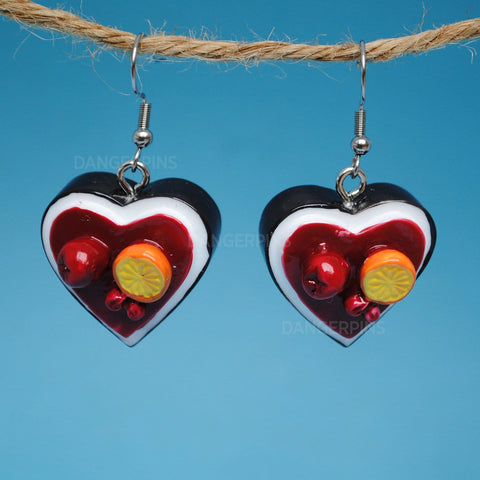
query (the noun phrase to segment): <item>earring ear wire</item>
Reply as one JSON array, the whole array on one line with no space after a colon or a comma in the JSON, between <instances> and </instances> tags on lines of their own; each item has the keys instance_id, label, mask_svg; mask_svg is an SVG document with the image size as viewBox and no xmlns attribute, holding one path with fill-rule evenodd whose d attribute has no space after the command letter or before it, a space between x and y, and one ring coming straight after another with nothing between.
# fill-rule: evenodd
<instances>
[{"instance_id":1,"label":"earring ear wire","mask_svg":"<svg viewBox=\"0 0 480 480\"><path fill-rule=\"evenodd\" d=\"M343 199L347 208L352 208L357 197L364 192L367 184L367 178L365 172L360 169L360 163L362 156L369 152L371 145L370 139L365 135L366 119L366 111L364 107L366 96L366 56L365 43L362 39L359 44L360 50L360 57L359 64L361 71L361 96L360 107L355 113L354 137L351 142L351 146L354 151L354 155L350 166L342 170L339 174L336 181L336 187L337 191ZM360 183L357 188L349 192L345 189L344 182L349 175L353 179L360 177Z\"/></svg>"},{"instance_id":2,"label":"earring ear wire","mask_svg":"<svg viewBox=\"0 0 480 480\"><path fill-rule=\"evenodd\" d=\"M132 89L135 95L142 100L139 109L139 114L138 127L133 134L133 140L137 148L134 158L122 164L117 171L118 182L127 195L134 196L142 189L146 187L150 180L150 173L147 166L139 160L143 149L152 143L153 139L153 133L149 130L149 126L151 107L151 103L147 102L145 93L139 91L137 85L137 75L136 62L140 41L144 38L144 33L140 32L136 37L131 54L130 70L130 74ZM125 179L125 174L127 170L131 169L134 174L138 167L142 174L142 180L133 186Z\"/></svg>"}]
</instances>

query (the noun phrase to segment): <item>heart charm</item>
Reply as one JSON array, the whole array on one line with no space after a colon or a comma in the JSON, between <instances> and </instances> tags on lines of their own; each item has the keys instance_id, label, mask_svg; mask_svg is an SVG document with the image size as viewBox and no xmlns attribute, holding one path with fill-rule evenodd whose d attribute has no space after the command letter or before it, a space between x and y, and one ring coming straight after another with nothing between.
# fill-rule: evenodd
<instances>
[{"instance_id":1,"label":"heart charm","mask_svg":"<svg viewBox=\"0 0 480 480\"><path fill-rule=\"evenodd\" d=\"M53 269L73 296L98 320L128 346L135 345L177 307L194 286L207 267L220 231L220 213L213 199L200 187L185 180L171 178L153 182L134 196L126 196L113 173L96 172L82 175L71 181L48 206L42 221L42 239L45 252Z\"/></svg>"},{"instance_id":2,"label":"heart charm","mask_svg":"<svg viewBox=\"0 0 480 480\"><path fill-rule=\"evenodd\" d=\"M283 294L303 316L318 328L345 346L349 346L372 326L394 304L406 296L427 264L433 251L436 239L435 225L429 213L405 190L390 184L373 184L367 186L352 208L347 208L336 191L318 186L301 186L288 189L273 198L265 208L260 223L260 232L266 260L272 277Z\"/></svg>"}]
</instances>

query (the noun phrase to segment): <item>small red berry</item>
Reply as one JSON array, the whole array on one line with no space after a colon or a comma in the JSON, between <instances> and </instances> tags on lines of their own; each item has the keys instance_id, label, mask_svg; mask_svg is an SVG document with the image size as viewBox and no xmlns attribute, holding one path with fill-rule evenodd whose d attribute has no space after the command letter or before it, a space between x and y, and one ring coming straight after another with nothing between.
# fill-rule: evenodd
<instances>
[{"instance_id":1,"label":"small red berry","mask_svg":"<svg viewBox=\"0 0 480 480\"><path fill-rule=\"evenodd\" d=\"M105 300L105 304L108 309L112 311L118 311L122 309L123 303L127 298L125 294L116 288L111 289L107 295Z\"/></svg>"},{"instance_id":2,"label":"small red berry","mask_svg":"<svg viewBox=\"0 0 480 480\"><path fill-rule=\"evenodd\" d=\"M377 321L380 317L381 312L379 307L377 306L373 306L367 310L365 314L365 319L370 323Z\"/></svg>"},{"instance_id":3,"label":"small red berry","mask_svg":"<svg viewBox=\"0 0 480 480\"><path fill-rule=\"evenodd\" d=\"M355 294L346 298L344 305L346 312L350 315L354 317L360 316L367 307L369 305L369 301L364 298L361 294Z\"/></svg>"},{"instance_id":4,"label":"small red berry","mask_svg":"<svg viewBox=\"0 0 480 480\"><path fill-rule=\"evenodd\" d=\"M134 321L138 321L142 319L144 317L145 313L145 306L134 301L129 301L125 302L124 307L130 320Z\"/></svg>"}]
</instances>

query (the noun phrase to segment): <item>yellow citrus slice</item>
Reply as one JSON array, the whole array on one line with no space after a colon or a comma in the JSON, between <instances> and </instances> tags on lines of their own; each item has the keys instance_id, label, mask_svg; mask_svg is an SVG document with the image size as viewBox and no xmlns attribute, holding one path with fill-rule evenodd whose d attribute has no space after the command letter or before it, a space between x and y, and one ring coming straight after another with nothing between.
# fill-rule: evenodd
<instances>
[{"instance_id":1,"label":"yellow citrus slice","mask_svg":"<svg viewBox=\"0 0 480 480\"><path fill-rule=\"evenodd\" d=\"M398 302L406 296L411 290L416 280L416 273L414 265L408 257L399 251L390 249L386 249L377 252L368 257L361 268L360 277L361 288L368 300L380 304L390 304Z\"/></svg>"},{"instance_id":2,"label":"yellow citrus slice","mask_svg":"<svg viewBox=\"0 0 480 480\"><path fill-rule=\"evenodd\" d=\"M144 303L148 303L155 302L163 296L170 285L172 274L172 268L167 258L160 248L147 243L139 243L127 247L118 254L113 264L113 272L114 278L118 286L123 293L132 299Z\"/></svg>"}]
</instances>

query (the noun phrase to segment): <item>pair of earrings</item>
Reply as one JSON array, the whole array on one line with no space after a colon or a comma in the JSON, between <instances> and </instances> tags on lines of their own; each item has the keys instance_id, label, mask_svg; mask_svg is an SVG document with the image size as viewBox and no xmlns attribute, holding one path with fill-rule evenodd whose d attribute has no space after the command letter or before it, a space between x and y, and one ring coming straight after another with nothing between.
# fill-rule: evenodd
<instances>
[{"instance_id":1,"label":"pair of earrings","mask_svg":"<svg viewBox=\"0 0 480 480\"><path fill-rule=\"evenodd\" d=\"M133 346L170 314L196 284L207 267L220 234L221 219L219 210L213 199L200 187L186 180L171 178L150 182L148 168L140 160L142 150L152 142L149 126L150 104L143 93L138 92L136 82L136 58L142 34L138 34L132 51L131 76L133 92L141 98L139 125L133 136L137 149L133 159L123 164L116 174L102 172L86 173L72 180L52 201L45 212L42 223L43 246L51 266L73 296L98 320L127 345ZM366 63L365 44L360 42L361 85L362 101L356 116L355 137L352 142L354 153L352 165L341 171L336 182L336 191L313 185L290 188L274 197L265 208L260 223L262 246L270 273L281 292L305 318L343 345L348 346L378 320L390 306L405 297L428 262L435 244L435 226L429 213L405 190L390 184L367 184L365 173L360 168L360 161L371 145L365 134L365 109ZM359 187L349 193L343 183L349 177L361 179ZM125 172L139 169L143 178L138 184L125 178Z\"/></svg>"}]
</instances>

